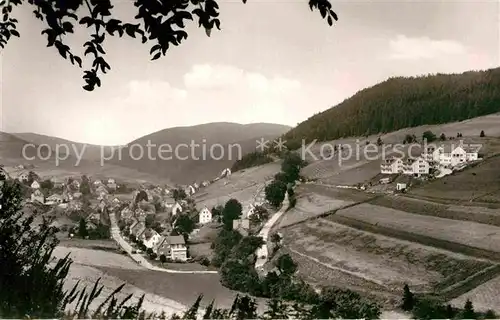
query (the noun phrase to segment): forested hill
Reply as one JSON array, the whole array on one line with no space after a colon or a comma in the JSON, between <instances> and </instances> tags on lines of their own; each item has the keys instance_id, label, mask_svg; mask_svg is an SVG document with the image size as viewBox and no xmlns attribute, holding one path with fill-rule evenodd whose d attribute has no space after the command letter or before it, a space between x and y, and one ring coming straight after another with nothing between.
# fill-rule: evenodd
<instances>
[{"instance_id":1,"label":"forested hill","mask_svg":"<svg viewBox=\"0 0 500 320\"><path fill-rule=\"evenodd\" d=\"M407 78L403 77L391 78L370 88L363 89L338 105L314 116L303 122L284 135L291 149L299 148L303 138L308 142L313 140L326 141L351 136L360 136L393 131L408 127L413 127L425 124L438 124L463 120L500 111L500 68L484 71L473 71L460 74L441 74Z\"/></svg>"}]
</instances>

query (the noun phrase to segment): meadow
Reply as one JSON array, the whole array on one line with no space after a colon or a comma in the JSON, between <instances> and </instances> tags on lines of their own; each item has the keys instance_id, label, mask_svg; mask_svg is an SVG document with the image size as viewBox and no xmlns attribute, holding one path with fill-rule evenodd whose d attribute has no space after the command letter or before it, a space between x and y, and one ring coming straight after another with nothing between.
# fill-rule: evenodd
<instances>
[{"instance_id":1,"label":"meadow","mask_svg":"<svg viewBox=\"0 0 500 320\"><path fill-rule=\"evenodd\" d=\"M335 271L345 273L349 279L356 278L376 284L381 287L387 292L400 292L404 284L408 283L413 290L421 292L433 292L442 290L492 265L489 261L475 259L458 254L414 243L358 230L335 223L323 218L287 228L283 233L285 246L290 250L304 257L309 257L310 262L317 261ZM331 281L331 277L326 275L322 279L327 282Z\"/></svg>"},{"instance_id":2,"label":"meadow","mask_svg":"<svg viewBox=\"0 0 500 320\"><path fill-rule=\"evenodd\" d=\"M401 211L369 204L361 204L356 206L345 209L339 210L335 215L377 226L397 230L416 235L438 239L494 252L500 252L500 228L494 226L467 221L456 220L413 214Z\"/></svg>"}]
</instances>

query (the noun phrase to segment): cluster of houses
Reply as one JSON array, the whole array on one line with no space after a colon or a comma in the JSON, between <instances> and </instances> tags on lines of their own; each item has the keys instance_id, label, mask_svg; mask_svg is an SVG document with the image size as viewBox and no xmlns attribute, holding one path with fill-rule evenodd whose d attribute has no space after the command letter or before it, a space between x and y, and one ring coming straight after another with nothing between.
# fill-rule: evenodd
<instances>
[{"instance_id":1,"label":"cluster of houses","mask_svg":"<svg viewBox=\"0 0 500 320\"><path fill-rule=\"evenodd\" d=\"M187 247L183 236L179 235L168 235L170 230L165 230L164 234L160 234L151 228L146 228L145 223L145 217L140 215L129 227L129 233L134 236L139 240L143 242L145 246L159 256L164 255L169 259L173 261L187 261Z\"/></svg>"},{"instance_id":2,"label":"cluster of houses","mask_svg":"<svg viewBox=\"0 0 500 320\"><path fill-rule=\"evenodd\" d=\"M82 193L80 192L81 180L74 178L68 178L63 180L59 178L53 177L49 180L53 183L53 190L62 190L62 193L54 193L46 198L45 197L41 190L41 179L37 176L31 184L30 187L33 191L31 195L31 202L36 202L48 205L59 205L65 208L74 200L78 200L82 198ZM116 190L117 186L115 179L108 179L106 183L104 183L100 180L93 181L93 192L99 201L104 201L108 199L110 192ZM29 172L21 172L17 178L19 181L24 183L29 181Z\"/></svg>"},{"instance_id":3,"label":"cluster of houses","mask_svg":"<svg viewBox=\"0 0 500 320\"><path fill-rule=\"evenodd\" d=\"M383 160L380 168L381 174L403 174L418 177L429 174L432 169L445 168L450 169L462 167L471 162L479 160L479 146L464 145L462 141L458 146L451 145L437 146L427 146L423 153L417 157L403 158L405 157L393 157Z\"/></svg>"},{"instance_id":4,"label":"cluster of houses","mask_svg":"<svg viewBox=\"0 0 500 320\"><path fill-rule=\"evenodd\" d=\"M207 186L211 182L204 182L200 184L195 183L184 188L188 199L180 200L175 200L170 196L173 192L166 189L162 190L158 188L138 190L134 192L134 199L141 190L146 193L148 200L143 199L138 202L136 206L130 206L122 209L120 213L120 218L125 224L129 234L144 244L146 248L150 249L158 256L164 255L169 259L173 261L187 261L187 246L183 236L175 235L171 235L178 217L184 214L194 217L193 213L196 213L198 226L203 226L213 221L213 215L210 209L206 206L201 206L197 211L191 197L201 188ZM243 209L243 216L239 219L233 221L233 229L237 230L244 235L248 234L250 227L250 218L256 210L256 206L263 204L265 200L264 187L255 198L253 202L246 205ZM155 214L155 210L150 203L154 198L160 198L160 193L164 195L161 198L161 205L165 211L171 218L172 223L171 225L166 222L161 223L160 226L163 231L160 233L151 228L146 226L146 217L151 214ZM225 169L220 177L225 177L231 174L230 169Z\"/></svg>"},{"instance_id":5,"label":"cluster of houses","mask_svg":"<svg viewBox=\"0 0 500 320\"><path fill-rule=\"evenodd\" d=\"M223 170L222 171L217 177L210 181L206 180L200 183L196 182L190 185L186 186L184 190L186 194L186 195L191 196L195 194L201 188L206 187L212 183L219 180L224 178L228 178L232 174L231 169L227 168Z\"/></svg>"}]
</instances>

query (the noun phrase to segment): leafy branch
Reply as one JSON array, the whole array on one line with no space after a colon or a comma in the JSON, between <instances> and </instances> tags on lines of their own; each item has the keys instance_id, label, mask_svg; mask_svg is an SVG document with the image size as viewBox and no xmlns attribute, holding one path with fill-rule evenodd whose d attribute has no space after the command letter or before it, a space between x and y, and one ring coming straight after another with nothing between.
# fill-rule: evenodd
<instances>
[{"instance_id":1,"label":"leafy branch","mask_svg":"<svg viewBox=\"0 0 500 320\"><path fill-rule=\"evenodd\" d=\"M199 28L203 27L209 37L214 27L220 30L221 24L219 18L219 6L217 0L135 0L133 4L138 9L134 18L136 23L124 22L114 17L111 0L10 0L8 4L2 8L3 19L0 23L0 46L2 50L12 36L20 37L16 27L18 21L10 17L13 6L21 5L24 1L35 7L33 13L36 18L44 22L47 27L40 32L47 36L47 47L55 47L61 56L80 68L83 68L82 58L74 54L72 50L64 41L65 37L70 33L74 33L75 21L87 28L93 28L91 39L82 44L85 50L83 55L92 61L91 67L84 70L83 78L85 82L84 89L92 92L96 86L101 87L100 73L105 74L112 68L104 58L106 53L103 47L107 34L111 36L127 36L140 39L142 43L152 42L150 49L151 60L156 60L165 55L171 46L178 46L189 36L185 30L186 20L197 21ZM308 0L310 10L318 10L323 17L331 27L338 18L329 0ZM82 11L86 11L89 15L78 16ZM248 0L242 0L244 4Z\"/></svg>"}]
</instances>

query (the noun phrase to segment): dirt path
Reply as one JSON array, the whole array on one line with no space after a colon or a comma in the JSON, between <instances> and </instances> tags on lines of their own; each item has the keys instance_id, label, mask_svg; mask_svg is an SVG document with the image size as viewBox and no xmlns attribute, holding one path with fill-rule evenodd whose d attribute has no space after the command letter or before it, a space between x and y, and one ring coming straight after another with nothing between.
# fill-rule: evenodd
<instances>
[{"instance_id":1,"label":"dirt path","mask_svg":"<svg viewBox=\"0 0 500 320\"><path fill-rule=\"evenodd\" d=\"M260 232L258 236L262 237L265 243L261 247L257 249L256 253L257 259L255 265L256 270L262 269L266 262L267 262L269 253L268 252L268 242L267 244L269 234L274 225L281 217L286 211L289 205L288 194L289 193L285 193L285 198L279 211L274 214L266 223Z\"/></svg>"}]
</instances>

